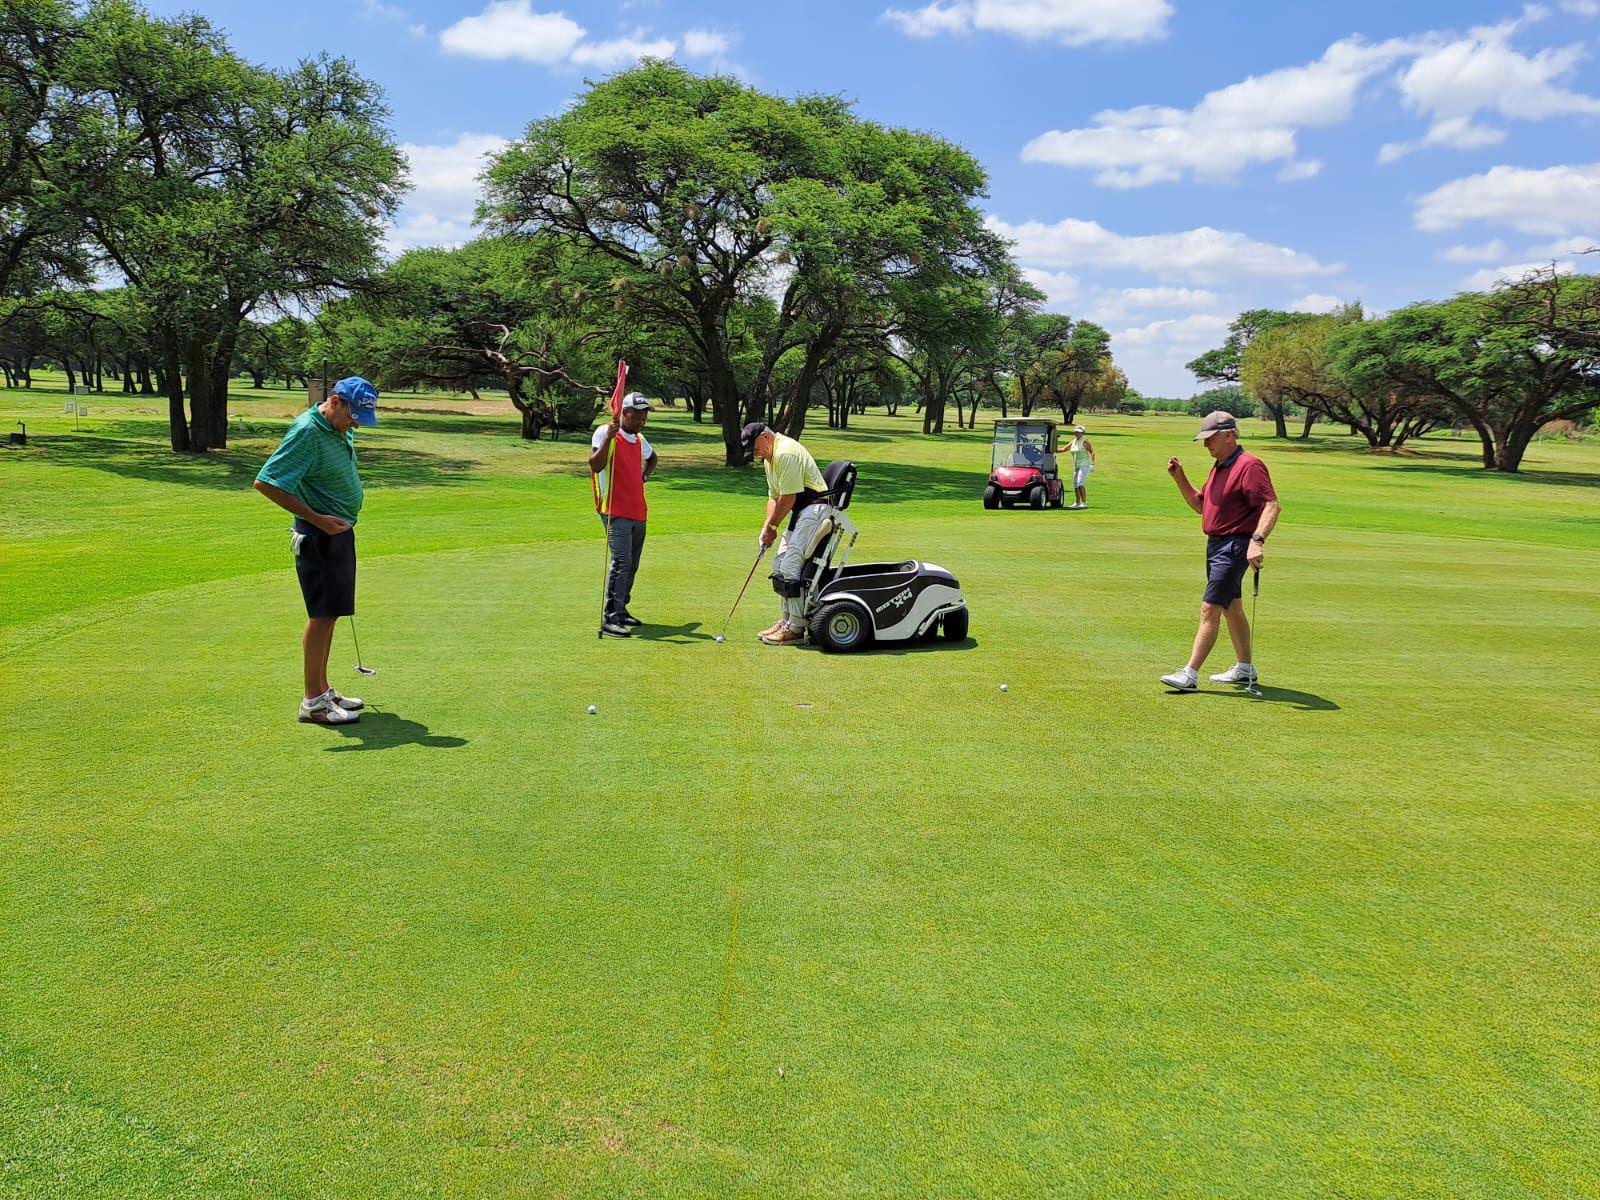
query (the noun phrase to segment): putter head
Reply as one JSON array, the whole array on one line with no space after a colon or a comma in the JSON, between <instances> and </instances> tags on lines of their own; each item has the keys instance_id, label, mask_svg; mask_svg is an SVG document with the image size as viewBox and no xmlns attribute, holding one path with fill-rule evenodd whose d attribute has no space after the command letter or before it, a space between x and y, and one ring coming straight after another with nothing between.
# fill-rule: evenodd
<instances>
[{"instance_id":1,"label":"putter head","mask_svg":"<svg viewBox=\"0 0 1600 1200\"><path fill-rule=\"evenodd\" d=\"M369 667L361 665L357 665L355 669L357 673L367 676L374 676L378 673L376 668Z\"/></svg>"}]
</instances>

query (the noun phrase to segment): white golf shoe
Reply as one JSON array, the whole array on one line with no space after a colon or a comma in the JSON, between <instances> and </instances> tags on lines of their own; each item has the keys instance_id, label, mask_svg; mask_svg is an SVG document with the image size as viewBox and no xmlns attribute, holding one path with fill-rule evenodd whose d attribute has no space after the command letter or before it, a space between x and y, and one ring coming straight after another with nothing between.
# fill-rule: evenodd
<instances>
[{"instance_id":1,"label":"white golf shoe","mask_svg":"<svg viewBox=\"0 0 1600 1200\"><path fill-rule=\"evenodd\" d=\"M1253 665L1237 663L1227 671L1209 676L1212 683L1253 685L1259 682L1257 673Z\"/></svg>"},{"instance_id":2,"label":"white golf shoe","mask_svg":"<svg viewBox=\"0 0 1600 1200\"><path fill-rule=\"evenodd\" d=\"M307 723L317 723L329 725L340 725L357 722L360 718L360 713L350 711L333 702L331 691L312 699L303 699L299 707L298 720Z\"/></svg>"},{"instance_id":3,"label":"white golf shoe","mask_svg":"<svg viewBox=\"0 0 1600 1200\"><path fill-rule=\"evenodd\" d=\"M1189 692L1197 691L1198 686L1198 674L1193 668L1185 667L1161 677L1159 682L1176 691Z\"/></svg>"},{"instance_id":4,"label":"white golf shoe","mask_svg":"<svg viewBox=\"0 0 1600 1200\"><path fill-rule=\"evenodd\" d=\"M328 695L334 705L349 711L356 711L364 708L364 701L360 698L345 696L330 688Z\"/></svg>"}]
</instances>

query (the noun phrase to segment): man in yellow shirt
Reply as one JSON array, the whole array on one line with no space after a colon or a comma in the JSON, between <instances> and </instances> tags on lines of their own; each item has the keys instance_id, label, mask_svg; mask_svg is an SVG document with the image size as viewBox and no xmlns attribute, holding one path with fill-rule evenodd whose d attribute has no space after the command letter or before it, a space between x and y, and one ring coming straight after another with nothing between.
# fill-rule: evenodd
<instances>
[{"instance_id":1,"label":"man in yellow shirt","mask_svg":"<svg viewBox=\"0 0 1600 1200\"><path fill-rule=\"evenodd\" d=\"M799 441L777 433L765 424L756 421L744 427L740 435L744 449L763 461L769 495L759 543L765 548L777 540L780 522L788 522L774 559L771 580L782 604L782 615L775 624L760 634L761 640L770 646L801 642L806 636L801 577L805 549L828 512L827 484L813 457Z\"/></svg>"}]
</instances>

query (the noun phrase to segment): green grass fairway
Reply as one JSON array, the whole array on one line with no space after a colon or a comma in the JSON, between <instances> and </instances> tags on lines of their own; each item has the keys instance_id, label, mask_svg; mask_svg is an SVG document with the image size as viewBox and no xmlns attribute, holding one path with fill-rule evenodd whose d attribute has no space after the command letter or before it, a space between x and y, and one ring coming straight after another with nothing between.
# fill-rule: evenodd
<instances>
[{"instance_id":1,"label":"green grass fairway","mask_svg":"<svg viewBox=\"0 0 1600 1200\"><path fill-rule=\"evenodd\" d=\"M28 419L30 445L0 450L4 767L0 806L0 1195L34 1200L433 1197L1600 1197L1600 444L1539 443L1520 478L1477 470L1475 440L1429 439L1407 458L1367 455L1342 436L1285 444L1255 436L1285 505L1259 601L1261 701L1218 687L1174 697L1155 678L1185 659L1203 580L1201 534L1162 470L1173 451L1201 474L1188 417L1093 419L1100 460L1086 512L982 511L987 431L916 437L911 413L809 438L816 457L858 460L856 560L922 556L956 572L973 611L969 644L842 657L757 644L777 601L758 578L724 646L712 642L752 558L763 493L758 473L722 470L714 431L664 411L649 426L663 459L635 610L657 624L631 643L595 640L603 553L578 440L524 445L507 406L396 396L360 445L369 498L359 525L361 650L382 673L362 681L342 625L333 679L372 707L353 730L297 725L301 608L282 515L248 487L297 400L241 391L233 447L197 460L164 450L164 404L95 396L76 433L57 393L0 393L0 424Z\"/></svg>"}]
</instances>

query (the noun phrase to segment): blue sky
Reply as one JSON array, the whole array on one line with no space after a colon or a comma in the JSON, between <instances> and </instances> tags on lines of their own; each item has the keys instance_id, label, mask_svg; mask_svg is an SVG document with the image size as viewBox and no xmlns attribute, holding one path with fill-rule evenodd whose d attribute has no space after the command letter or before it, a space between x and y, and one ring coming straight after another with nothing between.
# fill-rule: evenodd
<instances>
[{"instance_id":1,"label":"blue sky","mask_svg":"<svg viewBox=\"0 0 1600 1200\"><path fill-rule=\"evenodd\" d=\"M1600 0L1553 0L1525 6L1470 0L1324 4L1231 0L961 0L740 4L634 0L558 4L551 0L280 0L155 2L155 11L199 10L228 31L237 50L277 66L322 49L347 56L384 87L418 187L392 236L395 246L456 243L468 236L480 155L570 99L583 83L648 53L670 55L694 69L732 71L768 91L844 93L871 119L939 132L973 151L990 173L989 219L1017 242L1017 257L1050 296L1052 308L1103 322L1134 385L1151 394L1188 395L1196 386L1181 364L1222 339L1228 319L1247 306L1322 308L1357 298L1376 311L1489 283L1524 264L1556 260L1576 270L1600 270L1600 255L1577 254L1600 239Z\"/></svg>"}]
</instances>

